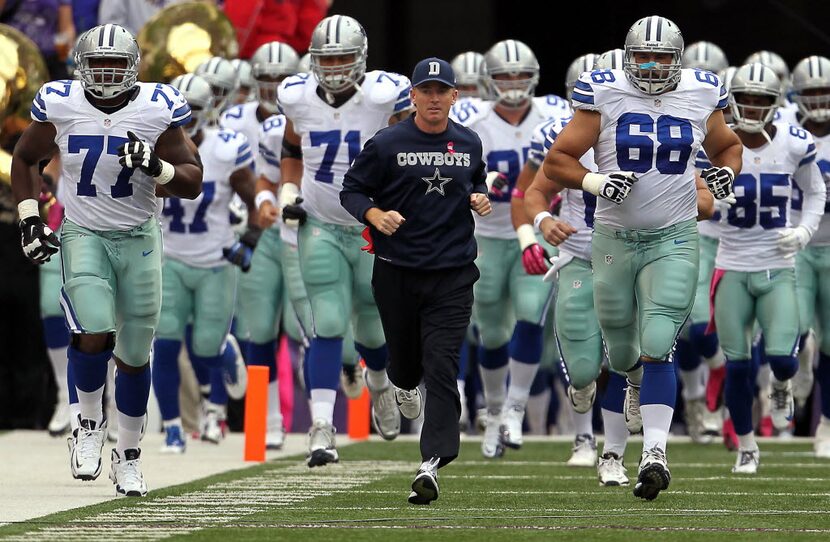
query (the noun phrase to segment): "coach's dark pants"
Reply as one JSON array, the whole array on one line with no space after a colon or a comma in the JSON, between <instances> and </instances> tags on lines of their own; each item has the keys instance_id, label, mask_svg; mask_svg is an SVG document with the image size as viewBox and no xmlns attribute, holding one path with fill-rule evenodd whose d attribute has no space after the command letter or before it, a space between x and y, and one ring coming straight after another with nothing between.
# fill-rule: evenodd
<instances>
[{"instance_id":1,"label":"coach's dark pants","mask_svg":"<svg viewBox=\"0 0 830 542\"><path fill-rule=\"evenodd\" d=\"M423 460L440 457L439 467L451 462L459 453L460 438L459 433L460 401L456 383L460 351L470 320L473 301L473 285L480 275L474 263L460 267L437 270L418 270L396 266L375 258L372 282L374 295L379 311L390 357L387 373L392 383L399 388L413 390L424 379L426 389L424 422L420 445Z\"/></svg>"}]
</instances>

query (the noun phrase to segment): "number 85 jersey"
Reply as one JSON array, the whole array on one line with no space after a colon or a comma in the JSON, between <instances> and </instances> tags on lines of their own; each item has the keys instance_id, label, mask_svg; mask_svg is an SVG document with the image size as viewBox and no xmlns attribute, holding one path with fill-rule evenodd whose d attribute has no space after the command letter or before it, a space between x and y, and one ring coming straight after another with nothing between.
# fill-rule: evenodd
<instances>
[{"instance_id":1,"label":"number 85 jersey","mask_svg":"<svg viewBox=\"0 0 830 542\"><path fill-rule=\"evenodd\" d=\"M664 228L676 223L696 218L697 214L694 160L707 132L706 123L712 112L727 107L727 92L713 73L699 70L683 69L676 89L657 95L647 95L631 84L622 70L599 70L583 74L577 82L573 94L574 108L601 113L601 126L598 140L594 147L596 162L600 172L631 171L637 174L638 180L621 206L600 198L597 203L596 220L602 224L622 229L645 229Z\"/></svg>"},{"instance_id":2,"label":"number 85 jersey","mask_svg":"<svg viewBox=\"0 0 830 542\"><path fill-rule=\"evenodd\" d=\"M177 127L187 124L191 118L190 108L182 94L167 84L137 83L134 93L126 105L110 113L104 113L89 102L79 81L61 80L47 83L35 94L30 114L35 121L52 123L56 129L55 142L59 149L61 161L61 177L67 184L64 201L66 218L82 227L102 231L127 230L146 222L151 216L158 216L159 207L155 193L155 180L139 170L122 167L118 160L118 148L128 141L127 132L131 131L139 137L154 146L159 136L169 127Z\"/></svg>"}]
</instances>

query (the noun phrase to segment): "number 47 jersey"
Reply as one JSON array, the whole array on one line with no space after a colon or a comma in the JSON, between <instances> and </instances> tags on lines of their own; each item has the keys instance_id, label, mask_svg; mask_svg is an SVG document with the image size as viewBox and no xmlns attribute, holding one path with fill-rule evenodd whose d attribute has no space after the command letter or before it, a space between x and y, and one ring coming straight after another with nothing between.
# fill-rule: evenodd
<instances>
[{"instance_id":1,"label":"number 47 jersey","mask_svg":"<svg viewBox=\"0 0 830 542\"><path fill-rule=\"evenodd\" d=\"M118 148L128 141L127 131L131 131L154 147L158 138L167 128L186 125L191 119L190 108L182 94L167 84L137 83L135 93L125 106L111 113L104 113L89 102L79 81L59 80L44 84L34 98L30 114L35 121L52 123L56 129L55 142L59 148L61 160L61 178L68 184L63 202L67 219L85 228L107 231L131 229L158 215L159 208L155 192L156 181L139 170L122 167L118 159Z\"/></svg>"},{"instance_id":2,"label":"number 47 jersey","mask_svg":"<svg viewBox=\"0 0 830 542\"><path fill-rule=\"evenodd\" d=\"M601 115L601 126L594 157L600 172L631 171L637 174L638 180L621 206L600 198L597 203L596 221L619 229L647 229L662 228L697 217L694 159L706 135L706 123L712 112L727 107L727 92L716 75L706 71L683 69L676 89L657 95L647 95L630 83L623 70L599 70L583 74L577 82L573 94L573 102L576 109L598 111Z\"/></svg>"}]
</instances>

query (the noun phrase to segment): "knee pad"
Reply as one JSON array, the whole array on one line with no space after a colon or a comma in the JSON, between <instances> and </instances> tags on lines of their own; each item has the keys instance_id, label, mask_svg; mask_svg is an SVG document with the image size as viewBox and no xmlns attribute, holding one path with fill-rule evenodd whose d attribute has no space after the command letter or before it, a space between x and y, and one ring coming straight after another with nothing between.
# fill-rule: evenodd
<instances>
[{"instance_id":1,"label":"knee pad","mask_svg":"<svg viewBox=\"0 0 830 542\"><path fill-rule=\"evenodd\" d=\"M64 285L61 292L61 302L69 327L73 332L90 334L110 332L115 331L116 325L114 298L114 293L108 282L101 278L89 275L82 275L69 279Z\"/></svg>"},{"instance_id":2,"label":"knee pad","mask_svg":"<svg viewBox=\"0 0 830 542\"><path fill-rule=\"evenodd\" d=\"M767 355L767 359L771 369L776 379L780 381L784 381L790 379L795 375L799 367L797 358L793 355L789 356L773 355Z\"/></svg>"},{"instance_id":3,"label":"knee pad","mask_svg":"<svg viewBox=\"0 0 830 542\"><path fill-rule=\"evenodd\" d=\"M678 339L677 341L673 358L679 369L685 371L692 371L698 368L702 364L702 359L694 347L688 340Z\"/></svg>"},{"instance_id":4,"label":"knee pad","mask_svg":"<svg viewBox=\"0 0 830 542\"><path fill-rule=\"evenodd\" d=\"M716 354L719 346L718 337L716 333L705 333L709 323L699 323L690 325L689 334L689 338L692 343L697 349L699 354L705 358L711 358Z\"/></svg>"},{"instance_id":5,"label":"knee pad","mask_svg":"<svg viewBox=\"0 0 830 542\"><path fill-rule=\"evenodd\" d=\"M494 349L502 346L509 342L511 337L511 328L510 324L512 319L505 314L506 310L504 303L494 304L479 303L480 300L476 298L474 303L473 312L476 323L479 331L480 342L486 349Z\"/></svg>"},{"instance_id":6,"label":"knee pad","mask_svg":"<svg viewBox=\"0 0 830 542\"><path fill-rule=\"evenodd\" d=\"M196 327L193 334L192 343L192 350L195 355L201 357L215 357L222 353L226 335L228 330L221 330L219 326L211 327Z\"/></svg>"},{"instance_id":7,"label":"knee pad","mask_svg":"<svg viewBox=\"0 0 830 542\"><path fill-rule=\"evenodd\" d=\"M350 321L350 315L347 310L347 301L343 298L336 284L331 284L324 289L316 292L310 300L312 309L314 335L324 337L344 337Z\"/></svg>"},{"instance_id":8,"label":"knee pad","mask_svg":"<svg viewBox=\"0 0 830 542\"><path fill-rule=\"evenodd\" d=\"M377 349L383 347L386 342L379 314L376 306L363 304L357 311L356 318L354 322L354 342L358 343L370 349Z\"/></svg>"},{"instance_id":9,"label":"knee pad","mask_svg":"<svg viewBox=\"0 0 830 542\"><path fill-rule=\"evenodd\" d=\"M503 285L498 279L503 277L498 273L486 272L486 270L480 273L480 277L474 286L474 296L475 302L485 305L498 304L503 304L506 300L504 283Z\"/></svg>"},{"instance_id":10,"label":"knee pad","mask_svg":"<svg viewBox=\"0 0 830 542\"><path fill-rule=\"evenodd\" d=\"M592 383L599 375L601 363L601 359L595 360L579 359L572 362L565 362L570 383L575 389L583 389Z\"/></svg>"},{"instance_id":11,"label":"knee pad","mask_svg":"<svg viewBox=\"0 0 830 542\"><path fill-rule=\"evenodd\" d=\"M653 315L645 321L640 322L641 352L646 357L659 360L666 359L673 349L679 331L679 327L672 318L659 315Z\"/></svg>"},{"instance_id":12,"label":"knee pad","mask_svg":"<svg viewBox=\"0 0 830 542\"><path fill-rule=\"evenodd\" d=\"M115 355L124 363L132 367L139 368L147 364L155 330L155 319L151 317L131 317L125 316L124 321L118 329L114 351Z\"/></svg>"}]
</instances>

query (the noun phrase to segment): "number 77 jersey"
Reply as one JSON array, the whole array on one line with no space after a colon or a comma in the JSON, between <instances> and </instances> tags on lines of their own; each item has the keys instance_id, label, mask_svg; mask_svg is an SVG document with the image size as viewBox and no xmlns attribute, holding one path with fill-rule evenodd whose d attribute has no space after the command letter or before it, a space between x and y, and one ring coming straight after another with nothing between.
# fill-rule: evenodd
<instances>
[{"instance_id":1,"label":"number 77 jersey","mask_svg":"<svg viewBox=\"0 0 830 542\"><path fill-rule=\"evenodd\" d=\"M622 229L651 229L662 228L697 217L694 160L706 134L706 123L712 112L727 107L727 93L717 76L707 71L684 69L676 89L657 95L647 95L630 83L623 70L599 70L583 74L577 82L573 94L575 108L601 113L601 126L594 157L600 172L631 171L637 174L638 180L621 206L600 198L597 203L596 220L602 224Z\"/></svg>"},{"instance_id":2,"label":"number 77 jersey","mask_svg":"<svg viewBox=\"0 0 830 542\"><path fill-rule=\"evenodd\" d=\"M185 125L191 120L190 108L182 94L170 85L151 83L137 83L135 93L128 103L116 111L104 113L89 102L79 81L61 80L47 83L40 89L33 100L31 115L35 121L52 123L56 129L55 142L59 148L61 160L61 178L68 184L63 202L66 218L78 225L94 230L127 230L146 222L150 217L158 215L159 207L155 192L156 181L139 170L122 167L118 159L118 148L128 141L127 132L131 131L152 146L166 129Z\"/></svg>"}]
</instances>

